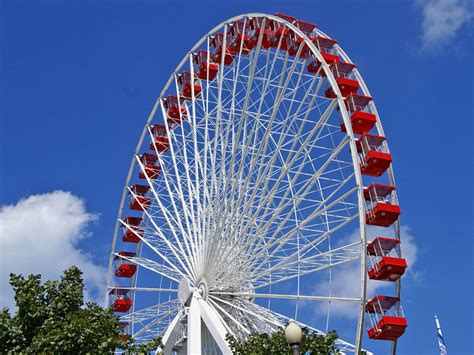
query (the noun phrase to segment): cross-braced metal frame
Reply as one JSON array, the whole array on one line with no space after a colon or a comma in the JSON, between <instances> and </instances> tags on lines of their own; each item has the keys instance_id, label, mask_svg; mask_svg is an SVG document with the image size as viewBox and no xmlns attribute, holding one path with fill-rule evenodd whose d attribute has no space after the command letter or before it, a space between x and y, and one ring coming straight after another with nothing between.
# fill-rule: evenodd
<instances>
[{"instance_id":1,"label":"cross-braced metal frame","mask_svg":"<svg viewBox=\"0 0 474 355\"><path fill-rule=\"evenodd\" d=\"M230 19L216 27L200 40L185 57L167 82L150 115L139 141L124 190L115 231L108 275L108 289L120 282L113 279L113 261L115 257L137 265L138 271L125 288L130 290L134 300L132 310L121 318L128 326L129 333L139 341L160 335L164 336L165 352L209 348L225 353L229 351L222 339L227 332L243 340L251 332L273 332L290 318L298 319L301 302L353 302L359 305L358 325L353 343L337 340L341 351L358 352L361 348L367 281L365 207L359 161L348 112L332 73L314 44L295 26L278 17L261 14L248 14ZM164 101L168 94L179 96L178 72L188 71L194 76L193 55L198 49L210 50L211 36L222 30L225 40L230 23L241 19L247 27L251 18L277 21L303 39L295 57L281 50L281 38L277 48L263 49L261 33L254 49L247 55L239 53L230 65L224 65L224 54L215 80L200 80L202 91L197 97L192 86L192 99L178 104L187 110L187 116L178 126L165 126L170 142L169 152L157 154L161 175L156 180L145 174L151 205L143 211L143 235L135 233L142 243L137 244L136 256L119 255L120 226L129 227L124 217L127 196L137 197L130 187L138 171L146 171L139 156L154 139L150 125L167 117ZM360 269L360 295L356 297L333 297L330 289L328 294L315 294L305 284L310 276L316 283L320 274L330 281L332 268L349 263L356 263ZM322 64L317 74L308 73L305 69L307 64L299 55L305 44ZM344 242L338 233L349 228L361 230L357 242ZM287 308L272 309L272 300L287 301ZM364 94L370 94L357 70L356 75ZM329 100L323 93L330 86L337 97ZM351 62L340 47L336 46L339 56ZM341 132L340 123L345 123L347 133ZM376 129L383 133L379 118ZM293 292L278 292L290 288ZM331 314L328 306L327 322Z\"/></svg>"}]
</instances>

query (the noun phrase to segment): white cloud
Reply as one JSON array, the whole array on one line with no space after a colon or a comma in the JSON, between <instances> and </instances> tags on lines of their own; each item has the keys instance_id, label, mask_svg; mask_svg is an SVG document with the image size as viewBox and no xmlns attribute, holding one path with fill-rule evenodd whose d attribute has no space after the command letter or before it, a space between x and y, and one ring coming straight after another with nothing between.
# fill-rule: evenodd
<instances>
[{"instance_id":1,"label":"white cloud","mask_svg":"<svg viewBox=\"0 0 474 355\"><path fill-rule=\"evenodd\" d=\"M360 272L359 263L348 263L336 268L332 272L332 277L331 284L332 296L347 297L358 297L360 292ZM414 267L417 257L417 247L409 226L401 226L400 235L403 255L407 261L408 268L403 278L415 276ZM357 317L358 313L358 308L354 303L344 302L332 302L331 307L331 314L351 318ZM368 280L367 292L368 299L377 293L383 292L387 288L393 287L392 283L388 282ZM369 227L367 234L367 239L369 242L378 235L382 236L386 236L386 229L377 227ZM325 281L316 285L314 294L321 295L327 295L329 290L329 282ZM357 230L349 236L340 242L346 244L359 240L359 230ZM322 302L318 304L315 310L318 315L325 315L327 311L327 304ZM390 295L391 290L387 290Z\"/></svg>"},{"instance_id":2,"label":"white cloud","mask_svg":"<svg viewBox=\"0 0 474 355\"><path fill-rule=\"evenodd\" d=\"M422 13L423 17L421 38L423 50L436 50L445 45L449 45L463 25L474 18L472 2L469 0L422 0L418 2L422 7Z\"/></svg>"},{"instance_id":3,"label":"white cloud","mask_svg":"<svg viewBox=\"0 0 474 355\"><path fill-rule=\"evenodd\" d=\"M90 223L96 220L97 216L86 211L84 201L68 192L60 191L55 191L47 194L34 195L21 200L15 205L0 206L0 307L5 306L10 308L14 307L13 293L9 284L9 274L13 273L26 275L33 274L41 274L43 281L58 278L64 270L74 264L82 270L87 290L86 298L96 297L102 294L104 287L105 269L95 264L91 256L78 248L79 241L89 236L87 228Z\"/></svg>"}]
</instances>

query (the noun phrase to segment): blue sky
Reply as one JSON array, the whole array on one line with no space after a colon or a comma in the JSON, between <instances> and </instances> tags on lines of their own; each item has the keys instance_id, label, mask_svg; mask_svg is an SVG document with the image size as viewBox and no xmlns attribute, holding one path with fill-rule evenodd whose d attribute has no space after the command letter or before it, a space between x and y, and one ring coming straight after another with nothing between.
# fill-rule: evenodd
<instances>
[{"instance_id":1,"label":"blue sky","mask_svg":"<svg viewBox=\"0 0 474 355\"><path fill-rule=\"evenodd\" d=\"M69 235L64 248L92 273L103 271L108 255L121 192L137 140L154 101L176 65L199 38L222 20L246 12L285 13L312 22L336 39L357 65L375 99L392 151L403 225L409 226L418 248L415 270L403 285L403 304L410 326L400 342L400 354L428 354L436 351L433 314L439 315L449 353L461 354L473 352L473 216L472 204L473 100L474 27L469 2L458 0L329 2L313 1L225 1L220 2L148 1L4 1L0 2L0 165L0 205L15 205L21 199L58 190L71 192L47 196L54 206L66 205L77 213L67 229L59 216L54 221L61 235ZM39 263L27 263L28 250L37 250L49 240L46 231L34 230L27 238L11 243L2 238L2 259L11 251L25 266L19 271L54 275L54 271L41 269L49 262L47 250ZM26 201L22 206L23 213L40 202L36 199ZM91 285L99 285L101 279L90 277ZM22 215L27 225L29 216Z\"/></svg>"}]
</instances>

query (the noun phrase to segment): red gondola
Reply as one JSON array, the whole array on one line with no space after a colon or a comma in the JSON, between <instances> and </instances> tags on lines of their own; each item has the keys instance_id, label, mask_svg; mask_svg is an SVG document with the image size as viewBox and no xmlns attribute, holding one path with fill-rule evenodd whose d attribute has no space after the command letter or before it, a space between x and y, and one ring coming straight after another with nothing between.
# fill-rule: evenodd
<instances>
[{"instance_id":1,"label":"red gondola","mask_svg":"<svg viewBox=\"0 0 474 355\"><path fill-rule=\"evenodd\" d=\"M202 88L199 81L196 77L192 78L190 72L183 72L178 78L178 83L181 87L180 98L187 100L191 100L193 97L196 98L199 96L202 91Z\"/></svg>"},{"instance_id":2,"label":"red gondola","mask_svg":"<svg viewBox=\"0 0 474 355\"><path fill-rule=\"evenodd\" d=\"M295 35L292 30L289 29L283 26L277 28L273 37L271 38L270 43L270 47L274 48L278 48L281 50L285 50L286 52L293 43Z\"/></svg>"},{"instance_id":3,"label":"red gondola","mask_svg":"<svg viewBox=\"0 0 474 355\"><path fill-rule=\"evenodd\" d=\"M279 17L287 21L288 22L293 24L293 23L298 20L295 17L281 13L275 13L275 16Z\"/></svg>"},{"instance_id":4,"label":"red gondola","mask_svg":"<svg viewBox=\"0 0 474 355\"><path fill-rule=\"evenodd\" d=\"M367 254L369 259L370 267L368 273L369 279L378 280L389 281L393 282L399 279L404 273L407 267L406 260L402 256L400 245L400 240L378 236L371 242L367 245Z\"/></svg>"},{"instance_id":5,"label":"red gondola","mask_svg":"<svg viewBox=\"0 0 474 355\"><path fill-rule=\"evenodd\" d=\"M233 23L229 30L229 41L228 45L231 52L236 53L249 54L254 47L255 43L250 35L249 21L245 22L240 20Z\"/></svg>"},{"instance_id":6,"label":"red gondola","mask_svg":"<svg viewBox=\"0 0 474 355\"><path fill-rule=\"evenodd\" d=\"M195 67L194 66L195 73L197 78L204 80L213 80L216 76L218 72L218 65L211 60L210 59L208 63L208 51L200 50L194 56L193 60Z\"/></svg>"},{"instance_id":7,"label":"red gondola","mask_svg":"<svg viewBox=\"0 0 474 355\"><path fill-rule=\"evenodd\" d=\"M356 66L353 64L345 62L338 62L331 63L330 68L336 80L338 86L343 97L347 97L348 95L356 93L359 87L359 84L357 80L355 80L354 70ZM335 98L336 95L331 87L325 91L325 96L328 98Z\"/></svg>"},{"instance_id":8,"label":"red gondola","mask_svg":"<svg viewBox=\"0 0 474 355\"><path fill-rule=\"evenodd\" d=\"M132 305L132 301L128 296L128 291L127 289L117 288L113 288L109 293L112 297L113 301L112 308L114 312L119 312L123 313L128 312Z\"/></svg>"},{"instance_id":9,"label":"red gondola","mask_svg":"<svg viewBox=\"0 0 474 355\"><path fill-rule=\"evenodd\" d=\"M338 57L334 46L337 42L335 40L325 37L320 36L316 36L316 37L312 39L313 42L318 49L323 58L327 64L331 64L339 61L339 57ZM313 73L317 73L321 67L321 63L315 56L309 57L307 68L308 72ZM325 76L324 70L319 75Z\"/></svg>"},{"instance_id":10,"label":"red gondola","mask_svg":"<svg viewBox=\"0 0 474 355\"><path fill-rule=\"evenodd\" d=\"M316 24L300 20L295 20L293 24L297 27L310 38L313 36L313 31L316 27Z\"/></svg>"},{"instance_id":11,"label":"red gondola","mask_svg":"<svg viewBox=\"0 0 474 355\"><path fill-rule=\"evenodd\" d=\"M136 256L136 253L133 252L121 251L117 253L120 255L114 257L115 263L116 261L117 266L115 270L115 275L116 277L120 277L131 278L135 273L137 269L137 266L126 258L132 258Z\"/></svg>"},{"instance_id":12,"label":"red gondola","mask_svg":"<svg viewBox=\"0 0 474 355\"><path fill-rule=\"evenodd\" d=\"M362 174L369 176L381 176L389 167L392 161L392 158L388 151L385 137L368 134L363 134L356 142L357 147L361 162L360 165Z\"/></svg>"},{"instance_id":13,"label":"red gondola","mask_svg":"<svg viewBox=\"0 0 474 355\"><path fill-rule=\"evenodd\" d=\"M261 48L266 49L270 48L271 43L276 35L277 27L274 20L260 18L254 18L250 19L249 27L251 32L250 33L251 38L254 48L257 44L261 33L262 34ZM263 34L262 32L263 27Z\"/></svg>"},{"instance_id":14,"label":"red gondola","mask_svg":"<svg viewBox=\"0 0 474 355\"><path fill-rule=\"evenodd\" d=\"M167 151L169 149L169 145L170 145L166 130L166 126L162 124L156 124L151 127L152 136L153 134L154 138L154 142L150 143L149 147L151 151L156 149L157 153L163 153ZM169 126L169 130L173 129Z\"/></svg>"},{"instance_id":15,"label":"red gondola","mask_svg":"<svg viewBox=\"0 0 474 355\"><path fill-rule=\"evenodd\" d=\"M211 58L213 62L220 64L222 63L222 58L224 43L224 34L220 32L217 32L211 41L210 44L212 48L211 53ZM229 46L231 44L229 36L227 36L225 45L226 49L225 48L226 55L225 53L223 64L226 65L230 65L233 61L235 57L236 52L232 50Z\"/></svg>"},{"instance_id":16,"label":"red gondola","mask_svg":"<svg viewBox=\"0 0 474 355\"><path fill-rule=\"evenodd\" d=\"M175 124L180 124L183 118L187 116L187 111L183 100L179 99L175 96L169 95L165 101L164 99L164 107L167 111L167 119L168 123Z\"/></svg>"},{"instance_id":17,"label":"red gondola","mask_svg":"<svg viewBox=\"0 0 474 355\"><path fill-rule=\"evenodd\" d=\"M304 38L296 35L292 35L287 37L288 41L287 48L288 46L288 54L291 56L297 56L298 54L298 58L305 59L309 57L311 53L308 45L304 42Z\"/></svg>"},{"instance_id":18,"label":"red gondola","mask_svg":"<svg viewBox=\"0 0 474 355\"><path fill-rule=\"evenodd\" d=\"M151 204L151 199L145 196L149 190L149 186L136 184L131 187L132 194L130 204L129 202L129 206L130 210L143 211L149 208Z\"/></svg>"},{"instance_id":19,"label":"red gondola","mask_svg":"<svg viewBox=\"0 0 474 355\"><path fill-rule=\"evenodd\" d=\"M400 299L396 297L382 296L377 295L367 302L366 307L366 312L368 315L370 326L368 333L369 338L377 340L388 340L395 341L402 335L403 335L407 326L407 322L400 304Z\"/></svg>"},{"instance_id":20,"label":"red gondola","mask_svg":"<svg viewBox=\"0 0 474 355\"><path fill-rule=\"evenodd\" d=\"M369 132L374 126L376 122L376 117L371 108L370 103L373 99L371 97L357 94L350 94L345 98L345 102L350 118L352 126L352 129L355 134L363 134ZM346 133L346 128L344 124L341 124L341 130Z\"/></svg>"},{"instance_id":21,"label":"red gondola","mask_svg":"<svg viewBox=\"0 0 474 355\"><path fill-rule=\"evenodd\" d=\"M123 235L122 236L122 241L132 243L137 243L141 240L139 236L143 236L144 231L143 230L140 226L141 222L142 222L142 218L136 217L127 216L123 221L127 224L121 226L124 231Z\"/></svg>"},{"instance_id":22,"label":"red gondola","mask_svg":"<svg viewBox=\"0 0 474 355\"><path fill-rule=\"evenodd\" d=\"M293 42L294 35L293 31L288 28L284 25L276 22L272 22L272 26L273 31L272 35L269 39L269 47L276 48L280 47L281 50L288 50L288 45ZM279 17L285 20L290 23L294 23L296 20L296 18L285 14L280 13L276 13L275 16Z\"/></svg>"},{"instance_id":23,"label":"red gondola","mask_svg":"<svg viewBox=\"0 0 474 355\"><path fill-rule=\"evenodd\" d=\"M387 227L393 224L398 218L400 214L400 208L397 201L395 192L396 188L394 186L372 183L370 186L364 189L364 196L367 203L366 223L369 225L374 225L383 227Z\"/></svg>"},{"instance_id":24,"label":"red gondola","mask_svg":"<svg viewBox=\"0 0 474 355\"><path fill-rule=\"evenodd\" d=\"M139 178L144 179L148 178L152 180L156 179L160 174L161 172L161 168L157 164L157 157L155 154L145 153L140 156L140 160L143 165L143 167L139 172Z\"/></svg>"}]
</instances>

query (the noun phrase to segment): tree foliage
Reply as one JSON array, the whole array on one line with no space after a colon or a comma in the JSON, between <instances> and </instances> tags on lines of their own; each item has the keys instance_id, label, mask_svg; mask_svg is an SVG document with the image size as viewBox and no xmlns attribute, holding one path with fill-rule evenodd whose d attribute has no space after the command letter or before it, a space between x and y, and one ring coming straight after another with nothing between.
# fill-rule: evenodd
<instances>
[{"instance_id":1,"label":"tree foliage","mask_svg":"<svg viewBox=\"0 0 474 355\"><path fill-rule=\"evenodd\" d=\"M280 355L292 354L291 350L286 340L283 327L276 332L270 335L263 333L252 333L245 342L241 342L231 335L227 335L227 340L233 354L242 354L267 355L271 354ZM326 336L320 335L314 332L309 332L308 328L303 328L303 337L300 346L300 354L337 354L338 352L334 341L339 337L335 331L329 332Z\"/></svg>"},{"instance_id":2,"label":"tree foliage","mask_svg":"<svg viewBox=\"0 0 474 355\"><path fill-rule=\"evenodd\" d=\"M112 352L116 349L123 349L132 352L146 353L155 349L162 344L160 337L146 344L136 344L119 329L118 319L111 309L104 309L94 303L84 304L83 294L84 288L81 271L75 266L65 271L60 280L54 281L48 281L41 285L41 275L31 275L25 278L21 275L10 274L10 283L14 291L17 308L16 314L12 316L7 308L3 309L0 315L0 353L14 352L37 353L92 353L96 354Z\"/></svg>"},{"instance_id":3,"label":"tree foliage","mask_svg":"<svg viewBox=\"0 0 474 355\"><path fill-rule=\"evenodd\" d=\"M83 303L84 286L81 271L75 266L65 271L60 280L46 282L42 284L40 275L31 275L25 278L21 275L10 274L10 283L14 291L17 308L16 313L12 316L7 308L3 309L0 315L0 353L18 352L27 353L66 353L83 354L88 353L101 354L114 352L117 348L133 353L148 353L163 347L160 336L146 343L134 344L133 340L119 329L119 321L110 308L104 309L94 303ZM251 334L245 342L241 343L234 337L228 334L227 339L233 354L277 355L292 354L286 340L283 328L271 335L260 333ZM301 348L301 354L337 354L335 341L338 337L335 331L323 336L310 332L304 327Z\"/></svg>"}]
</instances>

